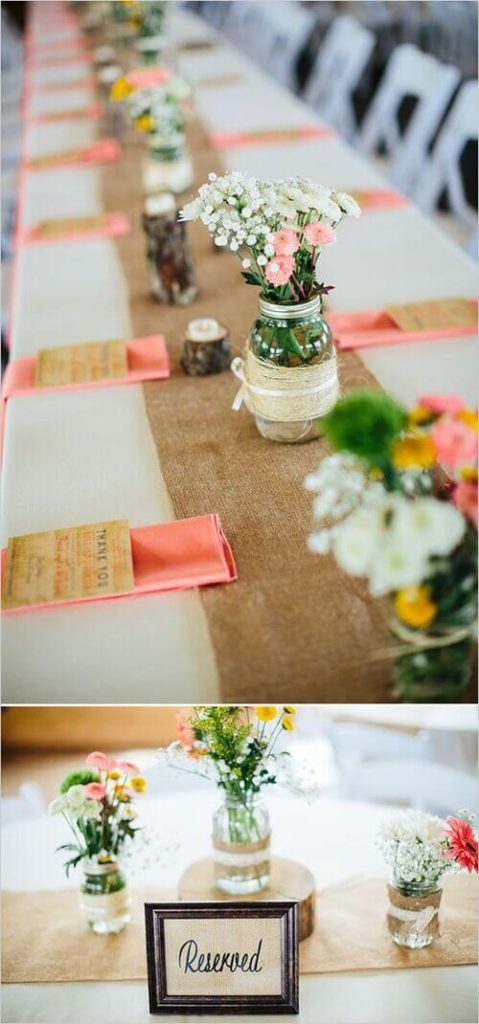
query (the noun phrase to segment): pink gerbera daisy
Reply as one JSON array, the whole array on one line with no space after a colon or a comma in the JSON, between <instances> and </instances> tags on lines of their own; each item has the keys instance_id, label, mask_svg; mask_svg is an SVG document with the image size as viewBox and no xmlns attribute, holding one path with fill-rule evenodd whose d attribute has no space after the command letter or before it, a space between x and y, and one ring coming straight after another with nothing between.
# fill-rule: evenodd
<instances>
[{"instance_id":1,"label":"pink gerbera daisy","mask_svg":"<svg viewBox=\"0 0 479 1024\"><path fill-rule=\"evenodd\" d=\"M448 841L448 849L445 853L445 858L454 862L469 872L478 871L478 843L472 826L466 821L449 817L447 820L448 828L444 831Z\"/></svg>"},{"instance_id":2,"label":"pink gerbera daisy","mask_svg":"<svg viewBox=\"0 0 479 1024\"><path fill-rule=\"evenodd\" d=\"M86 760L86 764L97 769L107 771L113 767L115 763L106 753L95 751L87 756Z\"/></svg>"},{"instance_id":3,"label":"pink gerbera daisy","mask_svg":"<svg viewBox=\"0 0 479 1024\"><path fill-rule=\"evenodd\" d=\"M336 242L336 234L331 226L317 222L310 222L304 229L304 234L309 243L314 246L330 244Z\"/></svg>"},{"instance_id":4,"label":"pink gerbera daisy","mask_svg":"<svg viewBox=\"0 0 479 1024\"><path fill-rule=\"evenodd\" d=\"M276 287L287 284L294 270L294 260L292 256L286 255L279 255L270 260L265 269L265 277L269 283Z\"/></svg>"},{"instance_id":5,"label":"pink gerbera daisy","mask_svg":"<svg viewBox=\"0 0 479 1024\"><path fill-rule=\"evenodd\" d=\"M458 466L466 465L475 460L477 453L477 436L473 430L464 423L449 416L442 416L434 425L431 434L436 450L439 462L447 468L452 469Z\"/></svg>"},{"instance_id":6,"label":"pink gerbera daisy","mask_svg":"<svg viewBox=\"0 0 479 1024\"><path fill-rule=\"evenodd\" d=\"M272 244L276 255L283 256L289 256L294 254L299 249L300 243L298 236L294 230L290 228L285 228L275 232L273 236Z\"/></svg>"},{"instance_id":7,"label":"pink gerbera daisy","mask_svg":"<svg viewBox=\"0 0 479 1024\"><path fill-rule=\"evenodd\" d=\"M465 407L464 402L458 397L454 395L437 395L427 394L420 397L418 403L421 407L425 408L438 415L445 413L455 414L461 412Z\"/></svg>"},{"instance_id":8,"label":"pink gerbera daisy","mask_svg":"<svg viewBox=\"0 0 479 1024\"><path fill-rule=\"evenodd\" d=\"M89 799L95 800L100 802L104 799L106 795L106 791L104 786L99 783L92 782L85 786L85 793Z\"/></svg>"}]
</instances>

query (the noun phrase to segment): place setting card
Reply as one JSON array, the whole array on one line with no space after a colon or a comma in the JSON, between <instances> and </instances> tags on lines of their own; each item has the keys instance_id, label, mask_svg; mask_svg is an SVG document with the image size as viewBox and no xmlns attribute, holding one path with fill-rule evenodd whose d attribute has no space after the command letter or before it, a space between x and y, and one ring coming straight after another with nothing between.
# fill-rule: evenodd
<instances>
[{"instance_id":1,"label":"place setting card","mask_svg":"<svg viewBox=\"0 0 479 1024\"><path fill-rule=\"evenodd\" d=\"M219 150L240 148L253 145L263 145L289 143L300 141L313 141L319 139L329 138L335 135L334 130L327 125L310 125L298 127L282 127L274 129L262 129L245 132L211 132L209 138L213 147Z\"/></svg>"},{"instance_id":2,"label":"place setting card","mask_svg":"<svg viewBox=\"0 0 479 1024\"><path fill-rule=\"evenodd\" d=\"M14 395L34 394L40 390L49 391L76 389L83 387L108 386L166 379L170 376L170 365L164 335L152 335L130 340L120 339L104 340L75 345L65 345L40 350L36 356L10 361L4 374L2 397L5 402Z\"/></svg>"},{"instance_id":3,"label":"place setting card","mask_svg":"<svg viewBox=\"0 0 479 1024\"><path fill-rule=\"evenodd\" d=\"M446 298L386 306L383 310L347 313L331 313L328 317L337 347L341 350L384 344L395 344L410 341L433 340L475 334L477 330L477 301L463 297Z\"/></svg>"},{"instance_id":4,"label":"place setting card","mask_svg":"<svg viewBox=\"0 0 479 1024\"><path fill-rule=\"evenodd\" d=\"M24 245L71 241L101 237L119 237L128 234L131 228L130 220L126 215L120 212L115 212L84 216L77 216L53 218L42 221L24 230L19 236L18 245Z\"/></svg>"},{"instance_id":5,"label":"place setting card","mask_svg":"<svg viewBox=\"0 0 479 1024\"><path fill-rule=\"evenodd\" d=\"M105 138L86 146L74 148L27 159L26 166L28 170L47 170L53 168L67 166L78 166L94 164L115 162L119 159L121 152L121 147L114 138Z\"/></svg>"},{"instance_id":6,"label":"place setting card","mask_svg":"<svg viewBox=\"0 0 479 1024\"><path fill-rule=\"evenodd\" d=\"M127 520L115 520L62 528L12 537L2 552L2 614L37 611L46 607L117 598L231 582L238 578L233 556L218 516L212 514L182 520L131 529Z\"/></svg>"}]
</instances>

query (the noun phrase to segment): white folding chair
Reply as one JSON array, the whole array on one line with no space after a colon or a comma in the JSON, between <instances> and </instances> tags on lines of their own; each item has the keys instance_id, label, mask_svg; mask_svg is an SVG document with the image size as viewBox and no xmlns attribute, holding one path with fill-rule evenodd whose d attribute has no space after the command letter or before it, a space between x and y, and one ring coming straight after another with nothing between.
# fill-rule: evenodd
<instances>
[{"instance_id":1,"label":"white folding chair","mask_svg":"<svg viewBox=\"0 0 479 1024\"><path fill-rule=\"evenodd\" d=\"M265 26L268 37L266 44L266 67L276 79L281 84L292 89L296 87L294 71L296 61L302 48L306 43L314 27L314 17L296 3L289 0L283 0L279 2L271 3L262 1L261 5L267 18Z\"/></svg>"},{"instance_id":2,"label":"white folding chair","mask_svg":"<svg viewBox=\"0 0 479 1024\"><path fill-rule=\"evenodd\" d=\"M341 794L347 797L359 799L363 798L362 785L363 772L370 767L374 774L374 767L378 762L385 763L387 759L416 761L426 756L427 746L426 735L422 732L412 734L397 730L366 724L359 724L346 722L325 721L322 729L330 741L339 773Z\"/></svg>"},{"instance_id":3,"label":"white folding chair","mask_svg":"<svg viewBox=\"0 0 479 1024\"><path fill-rule=\"evenodd\" d=\"M478 804L478 788L475 776L448 766L424 760L380 760L360 766L356 772L354 796L358 799L403 805L437 814L441 816L453 815L463 808L475 814Z\"/></svg>"},{"instance_id":4,"label":"white folding chair","mask_svg":"<svg viewBox=\"0 0 479 1024\"><path fill-rule=\"evenodd\" d=\"M468 81L461 86L450 111L441 129L439 137L432 151L426 159L414 187L413 195L416 202L425 212L430 213L434 210L442 192L446 188L452 214L464 225L472 230L475 239L477 230L477 212L467 201L460 165L460 157L468 140L478 139L479 83L475 81Z\"/></svg>"},{"instance_id":5,"label":"white folding chair","mask_svg":"<svg viewBox=\"0 0 479 1024\"><path fill-rule=\"evenodd\" d=\"M354 18L345 15L335 18L327 32L318 53L304 91L304 99L316 109L323 119L336 127L347 137L352 137L357 127L352 100L352 94L362 75L375 46L375 35Z\"/></svg>"},{"instance_id":6,"label":"white folding chair","mask_svg":"<svg viewBox=\"0 0 479 1024\"><path fill-rule=\"evenodd\" d=\"M405 44L396 48L389 61L383 78L365 116L357 137L359 148L366 153L373 153L382 142L392 162L389 177L402 191L409 192L418 172L427 156L427 147L436 129L460 77L460 71L451 65L442 64L433 57L423 53L413 46ZM417 98L416 106L402 135L400 131L396 115L402 99L411 96Z\"/></svg>"},{"instance_id":7,"label":"white folding chair","mask_svg":"<svg viewBox=\"0 0 479 1024\"><path fill-rule=\"evenodd\" d=\"M46 810L46 802L42 791L36 782L25 782L20 785L17 796L3 798L1 813L2 825L9 824L27 818L42 816Z\"/></svg>"}]
</instances>

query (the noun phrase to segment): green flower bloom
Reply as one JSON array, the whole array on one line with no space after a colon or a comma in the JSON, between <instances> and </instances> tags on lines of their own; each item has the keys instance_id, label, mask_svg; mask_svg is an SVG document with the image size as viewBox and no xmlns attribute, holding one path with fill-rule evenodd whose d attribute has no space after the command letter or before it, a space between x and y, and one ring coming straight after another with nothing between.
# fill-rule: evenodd
<instances>
[{"instance_id":1,"label":"green flower bloom","mask_svg":"<svg viewBox=\"0 0 479 1024\"><path fill-rule=\"evenodd\" d=\"M406 414L390 397L381 392L363 390L354 392L338 402L332 411L322 419L322 426L325 435L335 450L349 452L361 458L371 466L382 467L385 461L390 459L394 441L406 424Z\"/></svg>"},{"instance_id":2,"label":"green flower bloom","mask_svg":"<svg viewBox=\"0 0 479 1024\"><path fill-rule=\"evenodd\" d=\"M79 785L86 785L92 782L100 782L99 773L91 769L81 769L68 774L62 783L60 789L60 793L67 793L72 786Z\"/></svg>"}]
</instances>

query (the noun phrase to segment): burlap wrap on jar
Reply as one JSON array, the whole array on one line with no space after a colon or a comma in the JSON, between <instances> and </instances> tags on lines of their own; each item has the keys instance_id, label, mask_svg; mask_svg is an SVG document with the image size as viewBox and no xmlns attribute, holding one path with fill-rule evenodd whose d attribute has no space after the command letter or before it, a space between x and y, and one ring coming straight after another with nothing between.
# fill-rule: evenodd
<instances>
[{"instance_id":1,"label":"burlap wrap on jar","mask_svg":"<svg viewBox=\"0 0 479 1024\"><path fill-rule=\"evenodd\" d=\"M246 843L227 842L216 838L212 839L212 853L214 865L215 881L226 878L254 880L270 873L270 835L254 842Z\"/></svg>"},{"instance_id":2,"label":"burlap wrap on jar","mask_svg":"<svg viewBox=\"0 0 479 1024\"><path fill-rule=\"evenodd\" d=\"M391 883L388 888L389 905L387 915L388 929L390 933L399 944L416 947L424 946L429 944L439 935L439 908L443 890L437 889L423 895L406 895Z\"/></svg>"}]
</instances>

